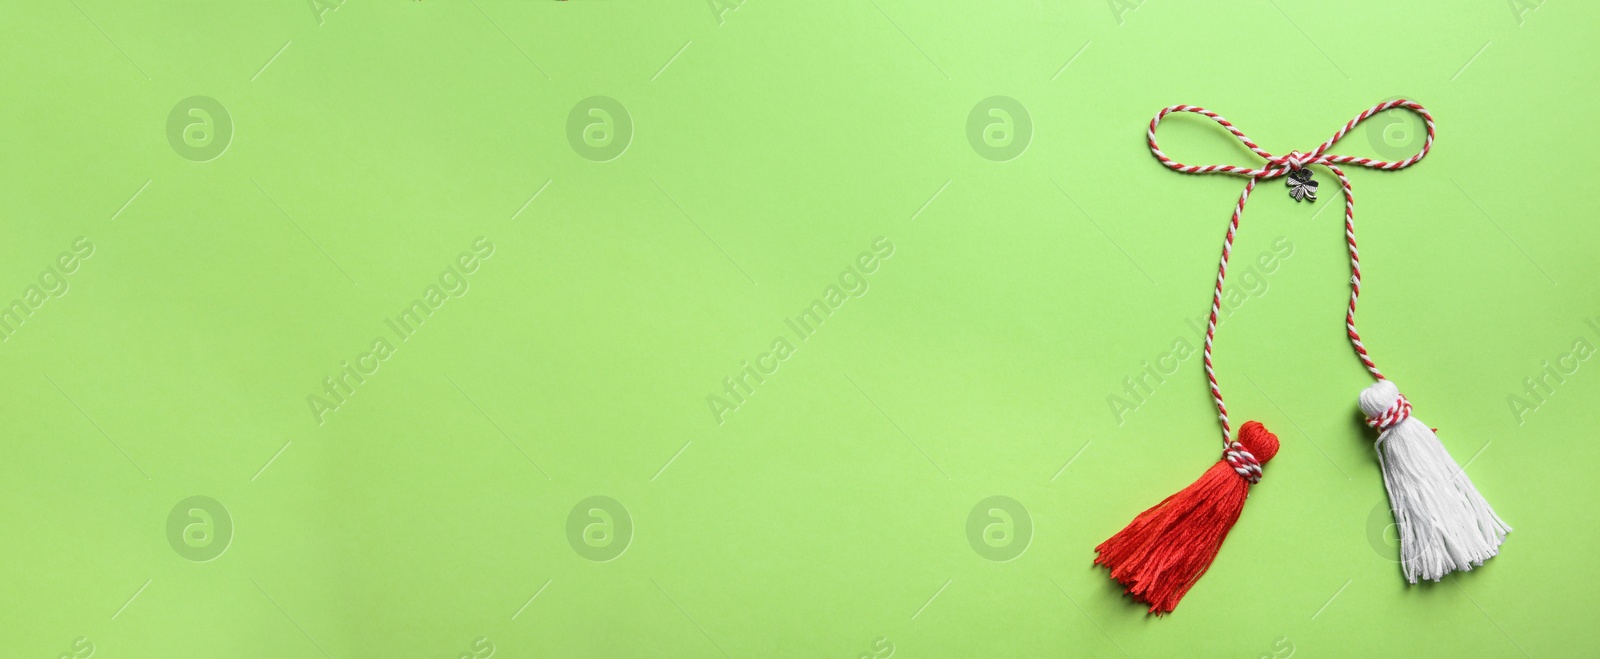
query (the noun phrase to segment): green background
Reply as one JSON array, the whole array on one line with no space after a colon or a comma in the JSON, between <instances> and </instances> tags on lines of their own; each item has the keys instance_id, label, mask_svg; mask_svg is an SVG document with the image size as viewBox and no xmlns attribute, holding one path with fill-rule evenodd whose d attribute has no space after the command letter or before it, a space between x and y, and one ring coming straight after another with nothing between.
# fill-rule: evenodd
<instances>
[{"instance_id":1,"label":"green background","mask_svg":"<svg viewBox=\"0 0 1600 659\"><path fill-rule=\"evenodd\" d=\"M1599 591L1593 478L1600 364L1576 356L1600 342L1593 157L1600 6L1575 2L917 3L900 0L695 2L141 2L9 0L0 5L0 302L54 289L0 345L0 591L0 655L23 656L238 657L753 656L1346 656L1592 656ZM1361 319L1369 347L1515 532L1488 566L1432 585L1403 584L1379 473L1354 398L1370 382L1342 336L1348 272L1334 178L1321 169L1322 202L1296 205L1276 180L1262 187L1243 220L1236 273L1278 241L1292 247L1220 328L1217 363L1236 421L1262 420L1284 443L1213 568L1169 618L1149 618L1091 564L1093 546L1217 459L1215 428L1197 353L1124 415L1108 399L1180 341L1197 349L1220 240L1241 179L1178 175L1159 166L1143 145L1143 126L1161 106L1190 102L1224 113L1270 151L1309 150L1361 109L1397 95L1420 100L1439 120L1438 146L1423 163L1396 174L1353 169L1366 277ZM1211 123L1188 116L1163 124L1163 148L1184 163L1258 163ZM787 326L882 236L894 249L808 340ZM1032 130L1013 124L1013 159L997 163L971 141L968 115L994 95L1022 107ZM586 158L584 98L613 98L633 129L621 154L605 163ZM1421 143L1405 116L1378 116L1352 133L1334 153L1405 156ZM795 349L737 410L715 415L706 401L783 336ZM380 337L395 348L337 410L314 414L307 400ZM386 325L446 274L444 287L467 282L404 341ZM185 143L186 100L198 95L226 109ZM1012 535L982 542L990 506L969 513L991 496L1004 496ZM1538 399L1524 390L1548 363L1578 367ZM454 263L480 236L494 251L465 275ZM95 247L89 258L56 262L82 236Z\"/></svg>"}]
</instances>

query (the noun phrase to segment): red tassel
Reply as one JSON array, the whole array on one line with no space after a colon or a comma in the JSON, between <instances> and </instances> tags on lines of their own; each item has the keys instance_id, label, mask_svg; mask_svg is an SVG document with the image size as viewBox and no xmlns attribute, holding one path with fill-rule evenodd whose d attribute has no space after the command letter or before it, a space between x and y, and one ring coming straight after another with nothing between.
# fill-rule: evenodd
<instances>
[{"instance_id":1,"label":"red tassel","mask_svg":"<svg viewBox=\"0 0 1600 659\"><path fill-rule=\"evenodd\" d=\"M1109 567L1112 578L1121 583L1131 596L1150 605L1150 613L1168 614L1211 565L1230 529L1239 518L1251 484L1260 479L1260 468L1278 452L1279 440L1259 423L1251 420L1241 427L1234 445L1224 452L1224 459L1211 466L1196 482L1137 516L1128 526L1098 546L1095 564Z\"/></svg>"}]
</instances>

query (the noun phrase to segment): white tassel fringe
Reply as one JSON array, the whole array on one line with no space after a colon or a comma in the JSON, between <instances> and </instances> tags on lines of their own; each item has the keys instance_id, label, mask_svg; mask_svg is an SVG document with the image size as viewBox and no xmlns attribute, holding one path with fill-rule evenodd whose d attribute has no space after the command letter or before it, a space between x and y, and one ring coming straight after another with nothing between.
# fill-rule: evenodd
<instances>
[{"instance_id":1,"label":"white tassel fringe","mask_svg":"<svg viewBox=\"0 0 1600 659\"><path fill-rule=\"evenodd\" d=\"M1402 566L1405 578L1414 585L1420 578L1437 581L1453 570L1467 571L1495 555L1511 528L1497 516L1426 424L1409 415L1410 408L1391 381L1381 380L1361 392L1358 404L1369 419L1374 419L1381 433L1375 444L1396 525L1400 533Z\"/></svg>"}]
</instances>

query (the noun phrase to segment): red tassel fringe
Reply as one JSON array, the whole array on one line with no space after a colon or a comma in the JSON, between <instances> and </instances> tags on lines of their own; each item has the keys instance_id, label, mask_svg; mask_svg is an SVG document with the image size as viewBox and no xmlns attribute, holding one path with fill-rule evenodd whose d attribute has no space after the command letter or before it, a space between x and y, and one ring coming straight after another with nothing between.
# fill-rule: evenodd
<instances>
[{"instance_id":1,"label":"red tassel fringe","mask_svg":"<svg viewBox=\"0 0 1600 659\"><path fill-rule=\"evenodd\" d=\"M1251 484L1223 460L1213 465L1194 483L1140 514L1124 529L1096 547L1098 556L1093 563L1110 568L1111 577L1122 584L1129 595L1150 605L1149 612L1160 615L1171 612L1212 563L1228 533L1239 517ZM1236 439L1263 465L1278 452L1278 439L1258 422L1249 421L1240 428Z\"/></svg>"}]
</instances>

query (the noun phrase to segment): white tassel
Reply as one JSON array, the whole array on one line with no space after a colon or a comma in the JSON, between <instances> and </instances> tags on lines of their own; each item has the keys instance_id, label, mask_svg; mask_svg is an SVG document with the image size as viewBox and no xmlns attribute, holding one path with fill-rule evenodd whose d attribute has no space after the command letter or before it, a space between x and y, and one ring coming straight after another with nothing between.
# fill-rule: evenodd
<instances>
[{"instance_id":1,"label":"white tassel","mask_svg":"<svg viewBox=\"0 0 1600 659\"><path fill-rule=\"evenodd\" d=\"M1511 528L1498 517L1427 425L1410 415L1411 407L1391 381L1381 380L1362 391L1358 401L1371 426L1382 431L1375 445L1396 524L1400 533L1403 574L1409 583L1417 583L1419 577L1437 581L1453 570L1467 571L1495 555Z\"/></svg>"}]
</instances>

